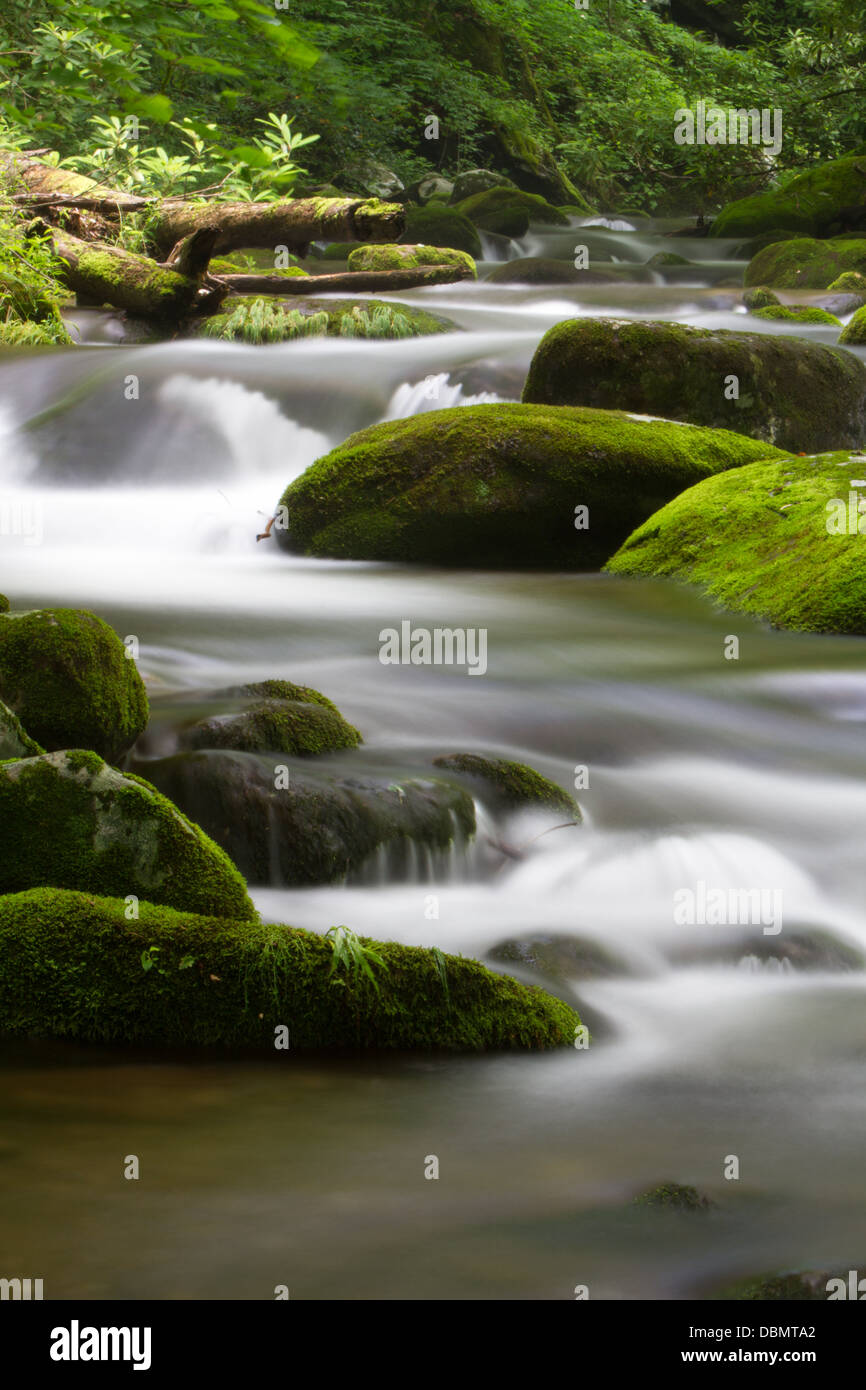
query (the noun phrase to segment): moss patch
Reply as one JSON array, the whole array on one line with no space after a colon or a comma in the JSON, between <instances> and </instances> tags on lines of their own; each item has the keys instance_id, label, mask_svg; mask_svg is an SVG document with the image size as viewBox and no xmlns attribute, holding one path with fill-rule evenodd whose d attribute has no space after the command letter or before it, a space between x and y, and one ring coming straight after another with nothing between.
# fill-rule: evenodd
<instances>
[{"instance_id":1,"label":"moss patch","mask_svg":"<svg viewBox=\"0 0 866 1390\"><path fill-rule=\"evenodd\" d=\"M433 760L435 766L461 774L471 783L483 786L486 796L497 809L505 812L535 806L554 810L577 820L581 819L580 809L575 799L557 785L527 765L504 759L494 759L472 754L452 754L438 757Z\"/></svg>"},{"instance_id":2,"label":"moss patch","mask_svg":"<svg viewBox=\"0 0 866 1390\"><path fill-rule=\"evenodd\" d=\"M642 322L587 318L562 321L544 335L531 364L523 394L524 401L552 405L580 405L623 409L737 431L798 452L858 446L866 435L866 367L849 353L789 336L705 330L666 322ZM730 398L730 377L737 377L737 396Z\"/></svg>"},{"instance_id":3,"label":"moss patch","mask_svg":"<svg viewBox=\"0 0 866 1390\"><path fill-rule=\"evenodd\" d=\"M708 1211L713 1205L706 1196L701 1195L695 1187L667 1182L647 1191L634 1199L635 1205L686 1212Z\"/></svg>"},{"instance_id":4,"label":"moss patch","mask_svg":"<svg viewBox=\"0 0 866 1390\"><path fill-rule=\"evenodd\" d=\"M117 761L145 728L148 716L148 698L134 661L127 658L124 645L110 626L90 612L70 609L46 609L0 616L0 697L19 717L32 737L46 748L83 747L92 749L111 761Z\"/></svg>"},{"instance_id":5,"label":"moss patch","mask_svg":"<svg viewBox=\"0 0 866 1390\"><path fill-rule=\"evenodd\" d=\"M855 346L861 346L866 345L866 305L857 310L842 331L839 338L840 343Z\"/></svg>"},{"instance_id":6,"label":"moss patch","mask_svg":"<svg viewBox=\"0 0 866 1390\"><path fill-rule=\"evenodd\" d=\"M827 287L833 291L847 292L857 294L866 295L866 274L856 271L845 271Z\"/></svg>"},{"instance_id":7,"label":"moss patch","mask_svg":"<svg viewBox=\"0 0 866 1390\"><path fill-rule=\"evenodd\" d=\"M747 309L753 312L772 306L780 305L781 301L774 292L765 286L746 290L743 295L743 302Z\"/></svg>"},{"instance_id":8,"label":"moss patch","mask_svg":"<svg viewBox=\"0 0 866 1390\"><path fill-rule=\"evenodd\" d=\"M184 910L253 919L256 915L240 875L222 851L147 782L109 767L94 753L74 749L0 764L0 813L4 851L0 865L0 892L17 892L34 887L51 886L126 897L132 895Z\"/></svg>"},{"instance_id":9,"label":"moss patch","mask_svg":"<svg viewBox=\"0 0 866 1390\"><path fill-rule=\"evenodd\" d=\"M814 324L823 324L841 326L840 321L836 316L823 309L814 306L802 307L789 307L778 304L760 308L754 312L754 316L760 319L789 321Z\"/></svg>"},{"instance_id":10,"label":"moss patch","mask_svg":"<svg viewBox=\"0 0 866 1390\"><path fill-rule=\"evenodd\" d=\"M364 245L351 251L348 258L348 270L353 271L379 271L397 269L415 270L424 267L445 265L461 272L465 278L476 278L475 260L469 254L452 248L415 245L386 244L382 245Z\"/></svg>"},{"instance_id":11,"label":"moss patch","mask_svg":"<svg viewBox=\"0 0 866 1390\"><path fill-rule=\"evenodd\" d=\"M45 750L28 736L17 716L4 704L0 701L0 760L15 759L42 754Z\"/></svg>"},{"instance_id":12,"label":"moss patch","mask_svg":"<svg viewBox=\"0 0 866 1390\"><path fill-rule=\"evenodd\" d=\"M447 409L377 425L350 437L291 484L281 500L288 509L289 525L277 534L280 545L302 553L343 558L416 561L463 566L588 569L599 567L643 516L702 476L773 454L770 446L728 431L694 430L666 422L649 422L606 411L499 404ZM576 506L588 507L588 517L576 514Z\"/></svg>"},{"instance_id":13,"label":"moss patch","mask_svg":"<svg viewBox=\"0 0 866 1390\"><path fill-rule=\"evenodd\" d=\"M866 530L866 517L858 518L855 501L863 492L850 486L852 480L866 478L866 457L839 453L758 463L704 481L675 499L633 533L607 567L617 574L669 577L696 584L725 607L767 619L776 626L820 632L866 635L866 534L850 534L849 494L854 494L853 520ZM828 530L828 524L842 528L840 534Z\"/></svg>"},{"instance_id":14,"label":"moss patch","mask_svg":"<svg viewBox=\"0 0 866 1390\"><path fill-rule=\"evenodd\" d=\"M479 229L510 237L521 237L526 234L531 223L539 223L547 225L568 226L569 218L540 196L523 192L518 189L499 186L478 192L454 205L456 211L464 216Z\"/></svg>"},{"instance_id":15,"label":"moss patch","mask_svg":"<svg viewBox=\"0 0 866 1390\"><path fill-rule=\"evenodd\" d=\"M799 238L770 246L756 255L750 262L744 277L746 285L765 285L791 289L826 289L846 271L863 272L866 268L866 239L840 239L829 241Z\"/></svg>"},{"instance_id":16,"label":"moss patch","mask_svg":"<svg viewBox=\"0 0 866 1390\"><path fill-rule=\"evenodd\" d=\"M182 745L189 748L229 749L249 752L276 751L302 756L310 756L356 746L362 742L360 733L343 719L339 712L316 703L307 704L285 699L264 699L239 714L219 716L201 721L184 732Z\"/></svg>"},{"instance_id":17,"label":"moss patch","mask_svg":"<svg viewBox=\"0 0 866 1390\"><path fill-rule=\"evenodd\" d=\"M176 1046L256 1047L275 1055L276 1029L287 1027L290 1050L339 1048L442 1049L470 1052L511 1048L538 1049L571 1045L580 1018L566 1003L461 957L436 955L429 949L361 940L380 955L383 965L374 965L379 991L338 971L332 976L333 953L329 940L296 928L191 915L141 903L139 921L126 921L123 902L43 889L0 899L0 1031L5 1034L102 1042Z\"/></svg>"},{"instance_id":18,"label":"moss patch","mask_svg":"<svg viewBox=\"0 0 866 1390\"><path fill-rule=\"evenodd\" d=\"M430 203L423 207L411 206L407 209L406 228L401 240L406 243L451 248L465 252L477 260L481 254L481 243L475 227L464 215L453 208L436 203Z\"/></svg>"},{"instance_id":19,"label":"moss patch","mask_svg":"<svg viewBox=\"0 0 866 1390\"><path fill-rule=\"evenodd\" d=\"M855 154L819 165L792 180L783 187L752 195L729 204L715 219L709 232L712 237L753 236L772 229L785 229L819 236L866 226L866 157Z\"/></svg>"},{"instance_id":20,"label":"moss patch","mask_svg":"<svg viewBox=\"0 0 866 1390\"><path fill-rule=\"evenodd\" d=\"M247 296L231 296L225 301L223 312L200 321L193 326L193 335L245 341L256 344L281 341L310 336L368 337L389 338L430 335L456 330L456 325L450 320L406 304L377 300L327 299L310 297L286 301Z\"/></svg>"}]
</instances>

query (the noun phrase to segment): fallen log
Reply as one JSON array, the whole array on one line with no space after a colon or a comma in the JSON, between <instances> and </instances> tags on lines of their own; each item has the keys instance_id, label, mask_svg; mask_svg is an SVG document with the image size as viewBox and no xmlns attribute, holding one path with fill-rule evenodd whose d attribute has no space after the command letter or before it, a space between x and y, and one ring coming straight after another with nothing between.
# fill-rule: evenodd
<instances>
[{"instance_id":1,"label":"fallen log","mask_svg":"<svg viewBox=\"0 0 866 1390\"><path fill-rule=\"evenodd\" d=\"M63 276L66 284L84 299L97 304L107 303L145 318L176 322L188 316L194 309L212 311L228 293L228 286L204 282L216 228L200 228L196 234L174 250L171 264L157 262L106 243L91 243L56 229L52 231L55 249L67 267Z\"/></svg>"},{"instance_id":2,"label":"fallen log","mask_svg":"<svg viewBox=\"0 0 866 1390\"><path fill-rule=\"evenodd\" d=\"M150 200L110 188L82 175L44 163L27 154L9 154L0 158L0 169L13 202L34 212L65 207L80 208L110 216L143 210L150 205Z\"/></svg>"},{"instance_id":3,"label":"fallen log","mask_svg":"<svg viewBox=\"0 0 866 1390\"><path fill-rule=\"evenodd\" d=\"M220 253L244 247L307 247L312 240L393 242L399 239L405 229L406 211L401 205L385 203L377 199L314 198L284 200L272 203L239 202L199 203L165 200L156 205L148 226L148 234L160 248L165 250L203 225L214 224L220 228L214 251Z\"/></svg>"},{"instance_id":4,"label":"fallen log","mask_svg":"<svg viewBox=\"0 0 866 1390\"><path fill-rule=\"evenodd\" d=\"M413 270L362 271L303 276L289 276L244 274L212 275L211 280L217 280L235 294L307 295L324 291L375 292L417 288L428 285L452 283L471 276L470 272L462 268L444 265L417 268Z\"/></svg>"}]
</instances>

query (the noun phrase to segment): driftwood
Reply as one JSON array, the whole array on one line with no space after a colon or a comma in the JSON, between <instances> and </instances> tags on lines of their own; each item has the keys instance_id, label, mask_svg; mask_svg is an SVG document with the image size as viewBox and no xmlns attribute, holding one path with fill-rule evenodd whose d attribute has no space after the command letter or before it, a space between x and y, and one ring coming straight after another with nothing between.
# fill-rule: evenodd
<instances>
[{"instance_id":1,"label":"driftwood","mask_svg":"<svg viewBox=\"0 0 866 1390\"><path fill-rule=\"evenodd\" d=\"M452 283L467 277L471 272L449 265L420 267L414 270L404 269L346 272L321 275L291 276L243 274L222 274L211 277L226 286L235 294L308 295L326 291L349 292L381 292L415 288L427 285Z\"/></svg>"},{"instance_id":2,"label":"driftwood","mask_svg":"<svg viewBox=\"0 0 866 1390\"><path fill-rule=\"evenodd\" d=\"M160 263L106 243L89 242L57 229L52 232L55 249L65 264L64 280L83 300L98 304L107 303L146 318L178 322L195 310L212 312L228 292L228 288L205 280L216 229L202 229L175 248L168 263Z\"/></svg>"},{"instance_id":3,"label":"driftwood","mask_svg":"<svg viewBox=\"0 0 866 1390\"><path fill-rule=\"evenodd\" d=\"M399 239L405 229L406 210L399 204L387 204L375 199L339 198L305 198L266 203L245 202L195 203L167 200L157 204L148 225L148 233L161 249L166 249L201 226L214 223L220 228L214 252L220 253L244 247L307 247L312 240L393 242Z\"/></svg>"}]
</instances>

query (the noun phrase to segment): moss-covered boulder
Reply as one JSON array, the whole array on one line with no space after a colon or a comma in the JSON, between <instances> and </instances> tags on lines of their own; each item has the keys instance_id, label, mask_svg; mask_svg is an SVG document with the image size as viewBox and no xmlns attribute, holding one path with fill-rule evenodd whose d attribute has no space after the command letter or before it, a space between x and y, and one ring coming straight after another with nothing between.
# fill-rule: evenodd
<instances>
[{"instance_id":1,"label":"moss-covered boulder","mask_svg":"<svg viewBox=\"0 0 866 1390\"><path fill-rule=\"evenodd\" d=\"M826 289L843 273L849 271L861 272L866 270L866 237L859 239L840 239L829 241L800 238L767 247L751 260L745 272L744 281L746 285L766 285L786 289Z\"/></svg>"},{"instance_id":2,"label":"moss-covered boulder","mask_svg":"<svg viewBox=\"0 0 866 1390\"><path fill-rule=\"evenodd\" d=\"M230 296L224 303L220 313L192 324L191 335L261 345L309 337L331 336L357 338L391 339L429 335L456 330L456 325L450 320L407 304L369 299L361 300L306 297L284 301L274 297Z\"/></svg>"},{"instance_id":3,"label":"moss-covered boulder","mask_svg":"<svg viewBox=\"0 0 866 1390\"><path fill-rule=\"evenodd\" d=\"M788 336L699 329L673 323L584 318L563 321L545 334L531 363L523 395L524 401L552 405L579 405L622 409L736 431L800 452L859 445L866 435L866 367L850 353Z\"/></svg>"},{"instance_id":4,"label":"moss-covered boulder","mask_svg":"<svg viewBox=\"0 0 866 1390\"><path fill-rule=\"evenodd\" d=\"M226 856L205 834L147 782L108 766L94 752L66 750L0 763L0 821L4 849L0 865L0 893L14 893L34 887L49 886L124 897L131 895L183 910L248 919L256 916L240 875Z\"/></svg>"},{"instance_id":5,"label":"moss-covered boulder","mask_svg":"<svg viewBox=\"0 0 866 1390\"><path fill-rule=\"evenodd\" d=\"M456 204L454 209L463 215L479 229L513 238L525 236L532 222L547 225L568 226L569 218L541 197L508 187L495 187L475 194Z\"/></svg>"},{"instance_id":6,"label":"moss-covered boulder","mask_svg":"<svg viewBox=\"0 0 866 1390\"><path fill-rule=\"evenodd\" d=\"M42 754L45 750L28 736L16 714L0 701L0 760L17 759Z\"/></svg>"},{"instance_id":7,"label":"moss-covered boulder","mask_svg":"<svg viewBox=\"0 0 866 1390\"><path fill-rule=\"evenodd\" d=\"M497 284L613 284L617 277L611 273L576 268L571 262L542 257L523 257L500 263L485 277L487 282Z\"/></svg>"},{"instance_id":8,"label":"moss-covered boulder","mask_svg":"<svg viewBox=\"0 0 866 1390\"><path fill-rule=\"evenodd\" d=\"M496 812L507 813L532 807L556 811L577 820L581 819L580 809L574 798L555 783L528 766L514 761L486 757L474 754L452 754L436 757L433 761L435 766L457 774L480 792L481 797Z\"/></svg>"},{"instance_id":9,"label":"moss-covered boulder","mask_svg":"<svg viewBox=\"0 0 866 1390\"><path fill-rule=\"evenodd\" d=\"M399 782L359 775L344 779L319 769L307 758L300 769L274 757L250 753L205 750L181 753L146 764L148 777L223 848L251 884L305 886L334 882L358 871L381 850L387 858L390 880L414 878L419 855L450 855L454 849L463 849L475 833L474 803L470 794L441 778L408 777Z\"/></svg>"},{"instance_id":10,"label":"moss-covered boulder","mask_svg":"<svg viewBox=\"0 0 866 1390\"><path fill-rule=\"evenodd\" d=\"M795 457L751 464L730 474L708 479L676 498L634 532L607 566L616 574L667 577L695 584L729 609L750 613L777 626L820 632L866 635L866 514L857 511L866 471L866 456L842 452L810 457Z\"/></svg>"},{"instance_id":11,"label":"moss-covered boulder","mask_svg":"<svg viewBox=\"0 0 866 1390\"><path fill-rule=\"evenodd\" d=\"M778 304L766 306L754 311L754 317L767 320L787 321L819 325L841 326L840 321L834 314L816 306L807 306L791 307Z\"/></svg>"},{"instance_id":12,"label":"moss-covered boulder","mask_svg":"<svg viewBox=\"0 0 866 1390\"><path fill-rule=\"evenodd\" d=\"M373 426L352 436L290 484L281 501L288 509L288 527L277 534L285 549L310 555L499 568L598 569L640 519L702 476L772 454L770 446L731 432L689 429L673 423L636 420L615 412L501 404L446 409Z\"/></svg>"},{"instance_id":13,"label":"moss-covered boulder","mask_svg":"<svg viewBox=\"0 0 866 1390\"><path fill-rule=\"evenodd\" d=\"M856 271L845 271L827 287L832 291L862 295L866 296L866 274Z\"/></svg>"},{"instance_id":14,"label":"moss-covered boulder","mask_svg":"<svg viewBox=\"0 0 866 1390\"><path fill-rule=\"evenodd\" d=\"M752 312L771 306L780 305L781 301L773 291L764 286L745 290L743 297L743 302L747 309Z\"/></svg>"},{"instance_id":15,"label":"moss-covered boulder","mask_svg":"<svg viewBox=\"0 0 866 1390\"><path fill-rule=\"evenodd\" d=\"M477 260L481 254L481 242L474 225L461 213L454 208L434 202L423 207L411 205L407 208L406 229L400 241L413 245L421 244L442 248L450 248L465 252Z\"/></svg>"},{"instance_id":16,"label":"moss-covered boulder","mask_svg":"<svg viewBox=\"0 0 866 1390\"><path fill-rule=\"evenodd\" d=\"M646 1191L634 1198L634 1204L639 1206L665 1210L674 1210L680 1212L707 1212L713 1205L707 1197L691 1186L670 1182L666 1182Z\"/></svg>"},{"instance_id":17,"label":"moss-covered boulder","mask_svg":"<svg viewBox=\"0 0 866 1390\"><path fill-rule=\"evenodd\" d=\"M69 609L46 609L0 615L0 698L18 715L31 737L48 749L88 747L114 763L127 751L145 728L148 717L148 701L143 682L122 641L108 624L88 611Z\"/></svg>"},{"instance_id":18,"label":"moss-covered boulder","mask_svg":"<svg viewBox=\"0 0 866 1390\"><path fill-rule=\"evenodd\" d=\"M495 171L477 168L462 172L456 176L450 198L451 204L457 204L467 199L492 188L502 187L516 189L516 185L506 176Z\"/></svg>"},{"instance_id":19,"label":"moss-covered boulder","mask_svg":"<svg viewBox=\"0 0 866 1390\"><path fill-rule=\"evenodd\" d=\"M771 229L771 230L749 239L736 248L733 253L732 259L749 261L766 247L776 243L797 238L799 234L795 231L782 229Z\"/></svg>"},{"instance_id":20,"label":"moss-covered boulder","mask_svg":"<svg viewBox=\"0 0 866 1390\"><path fill-rule=\"evenodd\" d=\"M675 267L685 267L692 264L687 258L677 253L660 251L654 254L646 263L647 266L656 268Z\"/></svg>"},{"instance_id":21,"label":"moss-covered boulder","mask_svg":"<svg viewBox=\"0 0 866 1390\"><path fill-rule=\"evenodd\" d=\"M353 271L376 271L400 269L412 270L432 266L449 266L466 278L476 278L476 268L474 259L465 252L450 248L421 245L388 244L383 245L366 244L351 251L348 258L348 270Z\"/></svg>"},{"instance_id":22,"label":"moss-covered boulder","mask_svg":"<svg viewBox=\"0 0 866 1390\"><path fill-rule=\"evenodd\" d=\"M538 1049L572 1045L580 1019L571 1007L541 990L491 972L478 962L424 948L355 938L373 978L346 965L329 938L293 927L197 915L142 903L138 920L127 920L122 900L45 889L0 898L0 1035L75 1039L83 1042L258 1049L278 1058L280 1042L293 1051L336 1048L439 1049L468 1052L515 1048Z\"/></svg>"},{"instance_id":23,"label":"moss-covered boulder","mask_svg":"<svg viewBox=\"0 0 866 1390\"><path fill-rule=\"evenodd\" d=\"M850 346L866 346L866 305L857 310L842 331L839 338L839 342Z\"/></svg>"},{"instance_id":24,"label":"moss-covered boulder","mask_svg":"<svg viewBox=\"0 0 866 1390\"><path fill-rule=\"evenodd\" d=\"M866 157L854 155L821 164L788 182L784 187L773 189L738 200L725 207L714 220L710 230L710 237L754 236L770 229L786 229L816 236L866 227Z\"/></svg>"},{"instance_id":25,"label":"moss-covered boulder","mask_svg":"<svg viewBox=\"0 0 866 1390\"><path fill-rule=\"evenodd\" d=\"M339 712L316 703L271 698L257 701L244 710L216 716L199 721L185 730L181 737L181 746L193 749L207 748L254 752L267 751L282 752L298 756L311 756L357 746L362 740L359 731L347 723Z\"/></svg>"}]
</instances>

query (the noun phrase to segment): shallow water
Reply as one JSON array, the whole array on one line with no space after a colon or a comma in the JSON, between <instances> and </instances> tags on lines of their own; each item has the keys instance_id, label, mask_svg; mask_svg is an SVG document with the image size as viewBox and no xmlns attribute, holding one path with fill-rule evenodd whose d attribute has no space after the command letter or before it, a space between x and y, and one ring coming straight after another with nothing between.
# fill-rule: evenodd
<instances>
[{"instance_id":1,"label":"shallow water","mask_svg":"<svg viewBox=\"0 0 866 1390\"><path fill-rule=\"evenodd\" d=\"M264 916L320 931L342 922L362 933L482 957L506 939L572 934L608 953L612 969L588 979L566 975L552 986L581 1005L595 1032L590 1050L538 1056L235 1060L125 1055L97 1048L6 1046L2 1048L2 1265L45 1280L46 1297L267 1298L284 1282L294 1298L569 1298L579 1282L596 1298L691 1298L739 1275L791 1267L855 1267L866 1249L863 1195L866 922L862 907L863 834L866 823L866 666L862 641L771 632L674 586L594 575L494 574L293 559L253 539L288 481L350 432L379 420L480 399L516 399L536 342L551 324L576 313L668 318L704 326L745 328L733 291L713 287L743 269L717 243L666 240L650 225L637 232L578 228L532 233L512 253L569 255L578 234L620 266L672 248L702 262L687 286L666 270L654 282L583 288L456 285L395 296L453 317L461 335L399 343L308 342L260 349L187 342L19 356L0 365L0 502L4 510L0 587L16 605L86 604L139 643L155 716L143 753L154 755L183 698L242 681L283 676L322 689L365 734L365 748L329 759L341 771L425 772L435 754L468 749L521 759L570 788L578 765L589 769L584 826L539 834L551 821L523 818L507 829L526 857L507 861L481 836L469 860L416 864L413 881L390 882L385 861L348 887L253 891ZM488 628L488 675L479 681L445 668L381 666L378 633L402 622ZM671 895L698 880L723 888L759 887L783 894L784 930L675 925ZM696 1184L720 1205L693 1219L631 1208L631 1196L665 1179ZM104 341L111 316L79 313L83 336ZM139 1154L142 1180L123 1181L123 1157ZM725 637L740 636L740 661L725 660ZM740 1158L740 1181L723 1179L728 1155ZM429 1154L440 1157L439 1182L423 1178ZM806 328L813 341L835 342L836 330ZM128 374L139 377L139 400L124 399ZM799 940L819 945L804 957L788 949Z\"/></svg>"}]
</instances>

